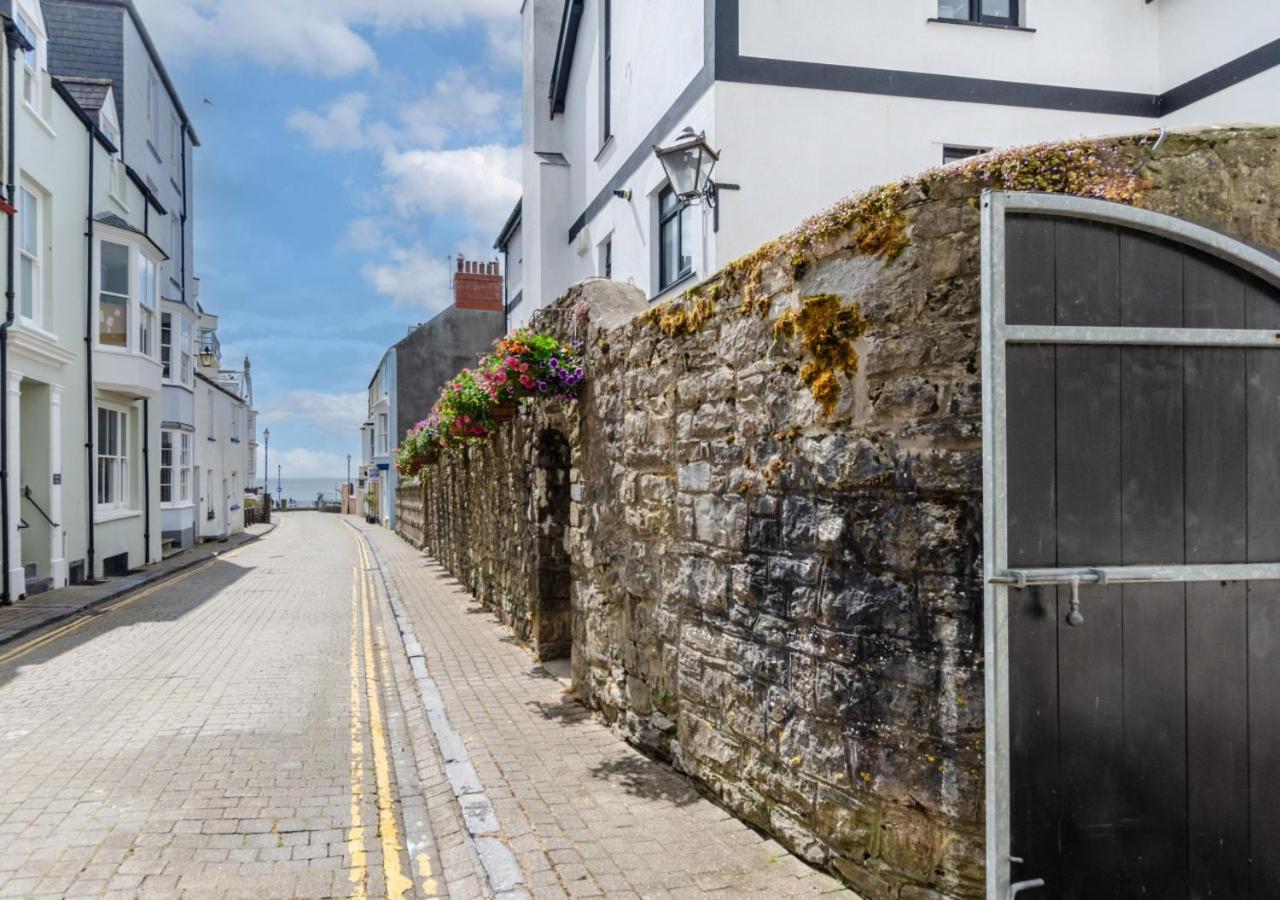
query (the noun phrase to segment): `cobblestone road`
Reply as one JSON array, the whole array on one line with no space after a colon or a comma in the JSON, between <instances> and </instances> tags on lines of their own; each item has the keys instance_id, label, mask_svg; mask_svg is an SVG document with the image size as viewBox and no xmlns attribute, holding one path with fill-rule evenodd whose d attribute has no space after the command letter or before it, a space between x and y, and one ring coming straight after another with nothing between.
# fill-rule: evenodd
<instances>
[{"instance_id":1,"label":"cobblestone road","mask_svg":"<svg viewBox=\"0 0 1280 900\"><path fill-rule=\"evenodd\" d=\"M380 553L410 614L432 678L440 688L452 726L460 735L535 898L607 896L611 898L705 897L766 898L843 893L838 882L814 870L702 797L683 777L631 749L567 695L561 683L541 669L492 616L485 614L437 566L391 533L361 525Z\"/></svg>"},{"instance_id":2,"label":"cobblestone road","mask_svg":"<svg viewBox=\"0 0 1280 900\"><path fill-rule=\"evenodd\" d=\"M359 526L378 553L363 551L350 519L291 512L271 535L75 621L0 649L0 896L239 897L485 897L493 858L472 839L474 808L463 817L411 666L384 593L383 560L453 726L497 815L498 841L511 851L532 896L678 897L682 896L777 897L839 892L839 886L703 799L682 777L636 753L596 722L431 563L385 530Z\"/></svg>"},{"instance_id":3,"label":"cobblestone road","mask_svg":"<svg viewBox=\"0 0 1280 900\"><path fill-rule=\"evenodd\" d=\"M418 839L413 859L394 848L405 837L394 773L404 770L403 720L385 653L379 653L381 623L374 599L360 594L356 540L335 517L293 513L269 536L43 640L0 650L0 897L49 895L307 897L393 895L406 888L410 865L431 876L430 848L422 821L410 822ZM421 808L420 798L408 797L408 808Z\"/></svg>"}]
</instances>

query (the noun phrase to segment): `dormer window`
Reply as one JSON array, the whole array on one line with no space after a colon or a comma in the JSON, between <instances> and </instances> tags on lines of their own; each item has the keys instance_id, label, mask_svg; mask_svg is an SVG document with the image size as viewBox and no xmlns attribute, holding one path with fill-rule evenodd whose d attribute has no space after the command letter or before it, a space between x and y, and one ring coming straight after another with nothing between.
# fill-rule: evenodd
<instances>
[{"instance_id":1,"label":"dormer window","mask_svg":"<svg viewBox=\"0 0 1280 900\"><path fill-rule=\"evenodd\" d=\"M1015 26L1019 25L1019 0L938 0L938 18L943 20L969 22L980 24Z\"/></svg>"},{"instance_id":2,"label":"dormer window","mask_svg":"<svg viewBox=\"0 0 1280 900\"><path fill-rule=\"evenodd\" d=\"M40 58L42 47L42 39L35 27L25 14L19 13L16 17L18 30L32 48L22 52L22 93L24 101L38 111L41 111L41 93Z\"/></svg>"}]
</instances>

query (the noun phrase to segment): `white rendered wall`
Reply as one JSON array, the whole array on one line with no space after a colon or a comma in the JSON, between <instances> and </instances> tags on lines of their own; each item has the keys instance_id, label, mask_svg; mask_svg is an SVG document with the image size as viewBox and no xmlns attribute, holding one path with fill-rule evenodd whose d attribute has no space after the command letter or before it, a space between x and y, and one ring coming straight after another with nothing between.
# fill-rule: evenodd
<instances>
[{"instance_id":1,"label":"white rendered wall","mask_svg":"<svg viewBox=\"0 0 1280 900\"><path fill-rule=\"evenodd\" d=\"M718 256L722 264L783 233L847 195L940 165L944 144L997 148L1082 136L1154 128L1152 120L810 90L717 83L717 137L722 149L721 174L725 181L742 182L742 192L722 195Z\"/></svg>"},{"instance_id":2,"label":"white rendered wall","mask_svg":"<svg viewBox=\"0 0 1280 900\"><path fill-rule=\"evenodd\" d=\"M1167 0L1149 5L1136 0L1024 0L1023 24L1037 30L1033 33L1003 29L970 27L927 21L937 15L937 0L804 0L804 15L797 15L795 0L740 0L740 53L751 56L1118 91L1157 93L1159 18Z\"/></svg>"},{"instance_id":3,"label":"white rendered wall","mask_svg":"<svg viewBox=\"0 0 1280 900\"><path fill-rule=\"evenodd\" d=\"M1161 90L1169 90L1280 37L1280 2L1273 0L1158 0L1152 7L1159 7L1160 59Z\"/></svg>"},{"instance_id":4,"label":"white rendered wall","mask_svg":"<svg viewBox=\"0 0 1280 900\"><path fill-rule=\"evenodd\" d=\"M1171 127L1251 123L1275 125L1280 123L1280 67L1253 77L1165 117L1161 124Z\"/></svg>"}]
</instances>

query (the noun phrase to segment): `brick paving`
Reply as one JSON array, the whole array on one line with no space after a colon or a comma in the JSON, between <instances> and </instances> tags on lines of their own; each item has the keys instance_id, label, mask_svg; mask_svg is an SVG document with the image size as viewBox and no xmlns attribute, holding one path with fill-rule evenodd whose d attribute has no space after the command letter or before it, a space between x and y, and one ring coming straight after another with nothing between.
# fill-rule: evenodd
<instances>
[{"instance_id":1,"label":"brick paving","mask_svg":"<svg viewBox=\"0 0 1280 900\"><path fill-rule=\"evenodd\" d=\"M495 809L507 843L515 853L534 897L777 897L848 893L834 880L814 870L701 796L684 777L634 751L566 694L562 683L545 672L491 615L484 613L438 566L392 534L360 523L390 570L401 599L409 611L432 678L438 686L448 714Z\"/></svg>"},{"instance_id":2,"label":"brick paving","mask_svg":"<svg viewBox=\"0 0 1280 900\"><path fill-rule=\"evenodd\" d=\"M71 618L219 555L224 554L271 531L273 525L261 524L248 527L244 533L230 537L228 541L204 543L123 577L106 579L96 584L70 586L19 599L10 606L0 608L0 645L17 641L31 633Z\"/></svg>"},{"instance_id":3,"label":"brick paving","mask_svg":"<svg viewBox=\"0 0 1280 900\"><path fill-rule=\"evenodd\" d=\"M0 664L0 896L317 897L383 893L373 771L355 770L360 798L353 807L353 758L371 760L367 702L355 688L367 672L352 673L352 573L357 561L353 537L336 516L298 513L286 517L273 533L131 603L92 617L74 630ZM404 732L412 727L384 670L392 659L385 651L375 656L397 771L406 772ZM426 869L435 850L424 799L415 784L396 788L412 818L408 832ZM355 880L353 850L366 850L367 881ZM354 841L351 830L356 812L366 825L367 840ZM0 660L25 645L21 642L0 647ZM468 859L455 863L464 886ZM369 618L382 634L380 611ZM449 893L442 879L436 894Z\"/></svg>"}]
</instances>

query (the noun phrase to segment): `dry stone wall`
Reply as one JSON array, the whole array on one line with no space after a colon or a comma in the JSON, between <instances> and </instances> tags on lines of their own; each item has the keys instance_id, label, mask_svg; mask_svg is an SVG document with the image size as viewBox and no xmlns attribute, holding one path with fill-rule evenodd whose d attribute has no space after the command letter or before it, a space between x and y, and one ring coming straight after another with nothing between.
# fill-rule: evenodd
<instances>
[{"instance_id":1,"label":"dry stone wall","mask_svg":"<svg viewBox=\"0 0 1280 900\"><path fill-rule=\"evenodd\" d=\"M590 377L577 405L527 408L491 442L449 455L425 474L414 502L423 545L542 656L571 652L578 695L637 744L691 774L736 814L778 837L808 861L834 869L868 897L979 897L983 878L983 752L979 194L984 187L1066 192L1132 203L1194 219L1263 246L1280 247L1280 225L1272 195L1280 181L1280 131L1222 129L1170 135L1153 153L1155 134L1010 152L939 171L852 199L731 266L675 303L648 311L640 295L612 282L586 282L542 314L542 325L584 343ZM547 442L563 441L559 457L546 453Z\"/></svg>"}]
</instances>

